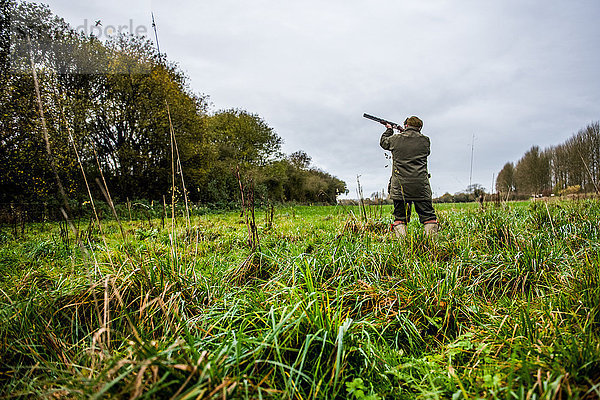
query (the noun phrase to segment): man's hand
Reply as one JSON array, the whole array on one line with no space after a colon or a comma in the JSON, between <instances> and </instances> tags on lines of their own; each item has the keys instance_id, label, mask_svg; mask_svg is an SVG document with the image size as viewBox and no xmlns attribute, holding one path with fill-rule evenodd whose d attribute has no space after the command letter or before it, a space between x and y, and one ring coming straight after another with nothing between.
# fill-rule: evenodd
<instances>
[{"instance_id":1,"label":"man's hand","mask_svg":"<svg viewBox=\"0 0 600 400\"><path fill-rule=\"evenodd\" d=\"M385 125L387 129L392 129L392 125L388 123L385 124Z\"/></svg>"}]
</instances>

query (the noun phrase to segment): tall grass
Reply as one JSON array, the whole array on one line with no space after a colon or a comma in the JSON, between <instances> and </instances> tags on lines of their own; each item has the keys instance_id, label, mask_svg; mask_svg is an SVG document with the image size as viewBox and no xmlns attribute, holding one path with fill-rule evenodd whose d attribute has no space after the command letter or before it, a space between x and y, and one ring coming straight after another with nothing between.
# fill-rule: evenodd
<instances>
[{"instance_id":1,"label":"tall grass","mask_svg":"<svg viewBox=\"0 0 600 400\"><path fill-rule=\"evenodd\" d=\"M0 389L3 397L116 398L366 399L419 398L595 398L600 396L600 290L599 201L513 204L484 209L446 206L438 210L442 231L434 241L424 236L417 221L411 222L407 239L398 241L387 230L386 209L363 210L335 207L280 207L270 216L257 215L260 250L248 248L246 227L237 213L195 216L162 230L161 223L123 222L124 237L116 223L104 223L105 242L92 233L87 241L88 257L74 244L60 239L58 227L17 240L4 232L0 246Z\"/></svg>"}]
</instances>

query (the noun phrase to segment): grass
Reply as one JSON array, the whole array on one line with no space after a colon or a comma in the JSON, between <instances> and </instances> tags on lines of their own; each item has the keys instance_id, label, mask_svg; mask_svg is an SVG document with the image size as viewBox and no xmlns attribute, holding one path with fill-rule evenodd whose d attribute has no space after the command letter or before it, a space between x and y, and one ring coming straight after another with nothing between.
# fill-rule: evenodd
<instances>
[{"instance_id":1,"label":"grass","mask_svg":"<svg viewBox=\"0 0 600 400\"><path fill-rule=\"evenodd\" d=\"M568 202L506 204L481 210L476 206L437 205L442 230L436 240L425 238L417 221L410 222L408 238L398 241L388 231L390 208L309 207L301 206L277 208L271 227L264 213L256 213L261 247L254 252L247 245L247 228L237 212L194 216L188 228L182 219L173 228L169 220L162 229L160 220L125 222L126 240L122 239L117 223L103 221L104 239L96 229L86 234L83 248L61 233L59 225L28 226L26 238L15 239L10 232L2 232L0 244L0 393L2 398L111 398L360 399L459 398L540 399L600 397L600 203L596 200Z\"/></svg>"}]
</instances>

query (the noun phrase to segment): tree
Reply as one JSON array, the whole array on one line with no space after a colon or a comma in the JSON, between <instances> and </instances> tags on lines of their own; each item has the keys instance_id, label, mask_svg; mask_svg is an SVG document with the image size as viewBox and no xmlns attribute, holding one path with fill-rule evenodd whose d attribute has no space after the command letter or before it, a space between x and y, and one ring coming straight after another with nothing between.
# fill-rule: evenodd
<instances>
[{"instance_id":1,"label":"tree","mask_svg":"<svg viewBox=\"0 0 600 400\"><path fill-rule=\"evenodd\" d=\"M515 190L514 177L514 164L511 162L507 162L498 174L496 181L496 191L500 193L505 193L503 194L509 193Z\"/></svg>"},{"instance_id":2,"label":"tree","mask_svg":"<svg viewBox=\"0 0 600 400\"><path fill-rule=\"evenodd\" d=\"M598 182L600 178L600 124L597 122L589 124L585 129L580 130L570 138L563 143L550 149L551 157L551 161L552 179L557 192L570 187L579 186L586 191L594 191L598 190Z\"/></svg>"},{"instance_id":3,"label":"tree","mask_svg":"<svg viewBox=\"0 0 600 400\"><path fill-rule=\"evenodd\" d=\"M466 190L466 193L468 193L472 194L474 199L480 198L479 197L483 194L485 194L485 187L477 183L476 183L469 185Z\"/></svg>"},{"instance_id":4,"label":"tree","mask_svg":"<svg viewBox=\"0 0 600 400\"><path fill-rule=\"evenodd\" d=\"M0 199L5 200L35 198L41 200L49 200L55 197L57 184L52 170L65 182L66 190L72 192L76 191L76 183L74 161L66 134L57 123L59 109L54 101L56 74L49 72L62 56L55 43L70 40L72 35L65 21L53 15L47 6L9 1L3 3L1 8L0 39L7 44L0 53L1 59L0 116ZM48 134L48 147L52 153L48 154L32 71L32 61L37 74L42 107L45 111L45 124Z\"/></svg>"},{"instance_id":5,"label":"tree","mask_svg":"<svg viewBox=\"0 0 600 400\"><path fill-rule=\"evenodd\" d=\"M264 197L275 200L316 201L325 195L329 201L345 190L345 183L322 171L309 168L311 159L303 150L286 157L281 153L282 139L260 116L240 109L223 110L207 116L207 97L190 91L186 77L178 67L159 54L149 40L131 35L119 35L102 42L93 36L75 32L46 6L10 1L1 2L0 15L0 75L2 81L0 88L0 199L6 201L31 199L46 200L56 198L55 170L71 197L87 197L78 159L90 183L102 172L115 199L135 198L158 199L171 190L174 172L179 186L184 176L190 199L210 203L231 204L239 196L239 185L233 172L239 167L244 179L252 179ZM42 135L40 112L31 71L31 56L38 75L40 94L48 135ZM13 25L20 28L11 31L6 21L8 15L13 19ZM98 189L92 184L94 198L101 196Z\"/></svg>"},{"instance_id":6,"label":"tree","mask_svg":"<svg viewBox=\"0 0 600 400\"><path fill-rule=\"evenodd\" d=\"M207 140L208 152L207 157L210 167L207 172L206 179L204 185L197 187L201 200L205 202L225 205L237 201L239 194L239 185L233 171L239 168L243 177L253 179L255 184L264 184L275 189L278 185L272 175L275 170L268 167L282 155L280 151L282 140L270 126L259 116L240 109L220 111L207 118ZM270 178L263 177L265 167Z\"/></svg>"},{"instance_id":7,"label":"tree","mask_svg":"<svg viewBox=\"0 0 600 400\"><path fill-rule=\"evenodd\" d=\"M550 157L548 152L542 152L538 146L533 146L517 163L513 174L516 190L523 194L527 193L531 194L536 193L540 193L545 190L550 189L551 185L550 174Z\"/></svg>"},{"instance_id":8,"label":"tree","mask_svg":"<svg viewBox=\"0 0 600 400\"><path fill-rule=\"evenodd\" d=\"M265 165L281 155L280 151L282 140L268 124L259 116L240 109L231 109L218 112L209 118L208 124L209 134L209 141L216 152L217 160L223 161L227 160L245 167L252 165Z\"/></svg>"},{"instance_id":9,"label":"tree","mask_svg":"<svg viewBox=\"0 0 600 400\"><path fill-rule=\"evenodd\" d=\"M308 169L309 166L312 160L310 156L308 156L308 154L302 150L298 150L288 156L288 159L293 166L300 169Z\"/></svg>"},{"instance_id":10,"label":"tree","mask_svg":"<svg viewBox=\"0 0 600 400\"><path fill-rule=\"evenodd\" d=\"M600 171L600 122L592 122L561 144L548 148L543 151L537 146L533 146L518 162L513 171L513 182L515 189L524 194L548 192L553 189L555 193L562 193L569 188L579 187L586 191L599 191ZM507 163L499 175L496 184L499 191L508 186L510 181L510 168Z\"/></svg>"},{"instance_id":11,"label":"tree","mask_svg":"<svg viewBox=\"0 0 600 400\"><path fill-rule=\"evenodd\" d=\"M173 66L164 63L150 42L131 36L120 36L107 44L110 52L108 69L109 73L102 75L93 95L93 101L88 112L88 131L93 145L97 150L101 164L113 187L117 188L121 197L159 199L168 189L172 178L173 160L179 156L181 164L194 171L195 179L202 180L204 166L198 159L198 154L205 154L207 150L204 144L207 127L202 115L206 108L205 98L188 92L184 75ZM170 122L173 127L175 142L171 141ZM176 146L178 151L173 151Z\"/></svg>"}]
</instances>

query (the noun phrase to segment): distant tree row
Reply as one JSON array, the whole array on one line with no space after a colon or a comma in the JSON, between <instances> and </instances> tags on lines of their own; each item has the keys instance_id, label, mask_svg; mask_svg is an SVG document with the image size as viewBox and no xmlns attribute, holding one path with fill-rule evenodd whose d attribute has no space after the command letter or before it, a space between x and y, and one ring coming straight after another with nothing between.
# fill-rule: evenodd
<instances>
[{"instance_id":1,"label":"distant tree row","mask_svg":"<svg viewBox=\"0 0 600 400\"><path fill-rule=\"evenodd\" d=\"M69 197L85 199L87 192L85 179L95 195L100 196L99 182L105 181L113 196L122 199L161 199L163 195L170 196L174 187L177 196L181 197L185 186L189 200L210 204L226 205L237 201L240 191L236 170L247 184L251 183L259 197L270 201L335 202L337 195L346 191L345 182L310 166L310 157L301 151L286 157L281 151L282 139L262 118L244 110L232 109L209 113L208 96L192 92L182 71L158 52L148 40L130 35L118 35L102 41L92 35L77 32L43 5L3 1L0 13L0 155L0 202L19 201L44 201L57 197L59 180ZM34 68L38 79L39 101L33 74Z\"/></svg>"},{"instance_id":2,"label":"distant tree row","mask_svg":"<svg viewBox=\"0 0 600 400\"><path fill-rule=\"evenodd\" d=\"M498 175L496 182L496 190L501 193L506 194L513 192L520 194L559 194L578 191L597 192L600 181L600 122L594 122L579 131L563 143L543 150L538 146L532 146L515 165L511 162L506 163Z\"/></svg>"},{"instance_id":3,"label":"distant tree row","mask_svg":"<svg viewBox=\"0 0 600 400\"><path fill-rule=\"evenodd\" d=\"M452 194L448 193L448 192L441 196L433 199L433 203L460 203L478 201L481 199L481 196L485 196L486 192L486 188L479 184L475 183L467 186L466 190L458 192Z\"/></svg>"}]
</instances>

